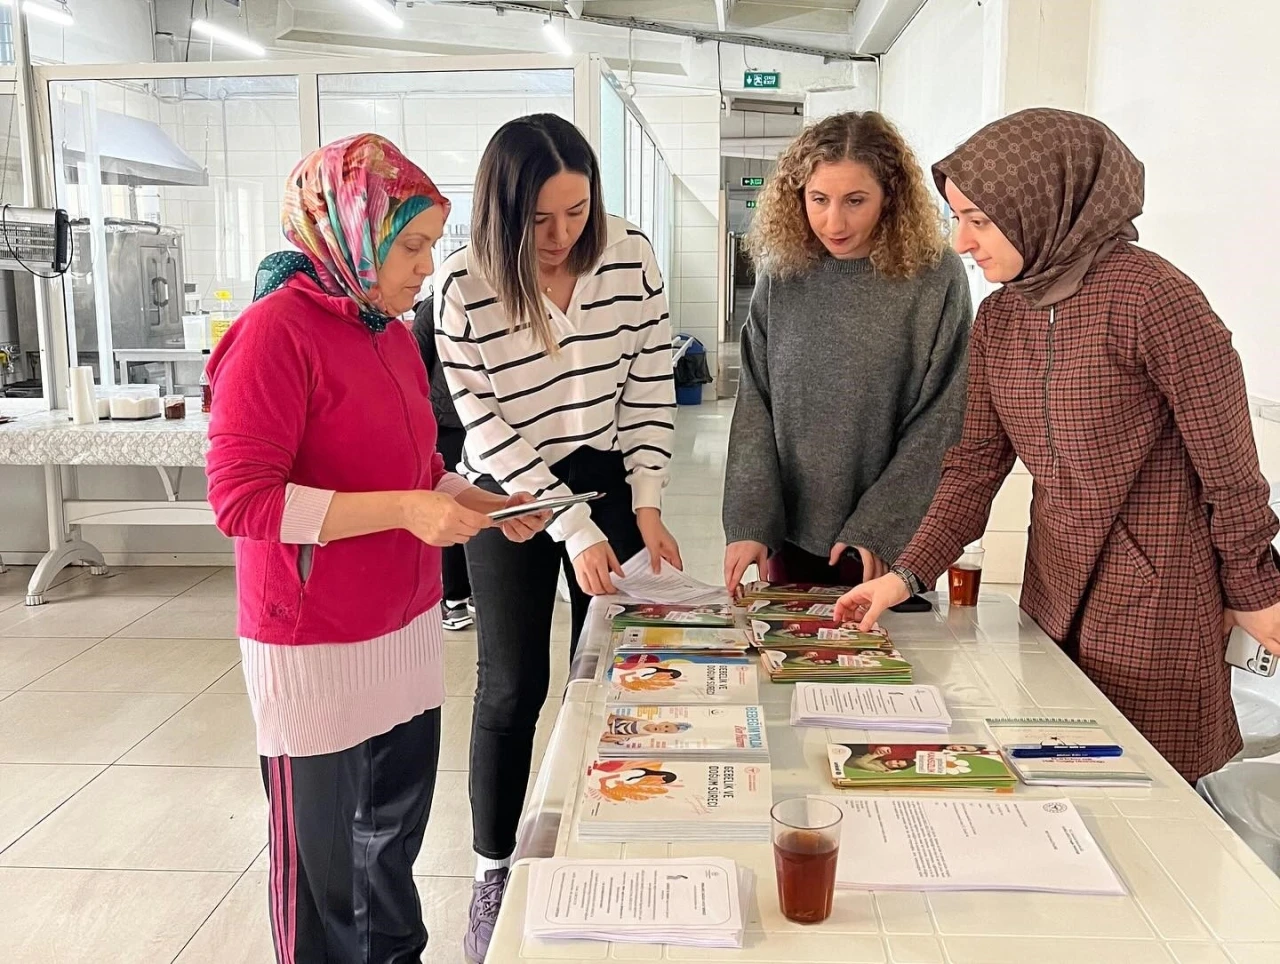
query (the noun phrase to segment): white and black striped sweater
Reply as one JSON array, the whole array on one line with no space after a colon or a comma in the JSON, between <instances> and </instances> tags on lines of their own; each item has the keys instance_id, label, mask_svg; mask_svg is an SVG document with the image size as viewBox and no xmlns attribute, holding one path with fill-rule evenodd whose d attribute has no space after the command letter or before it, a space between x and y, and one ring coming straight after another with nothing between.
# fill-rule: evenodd
<instances>
[{"instance_id":1,"label":"white and black striped sweater","mask_svg":"<svg viewBox=\"0 0 1280 964\"><path fill-rule=\"evenodd\" d=\"M537 496L569 493L548 468L584 445L603 451L622 451L633 493L633 507L660 507L673 445L675 395L671 357L671 331L663 280L648 238L621 219L609 217L607 246L597 266L579 279L566 313L544 299L561 351L550 357L529 329L513 330L510 318L491 287L469 268L467 248L454 253L439 267L436 278L437 345L457 410L468 432L461 470L472 481L484 474L494 477L508 492L528 491ZM604 538L584 504L561 513L547 529L554 538L565 543L571 558Z\"/></svg>"}]
</instances>

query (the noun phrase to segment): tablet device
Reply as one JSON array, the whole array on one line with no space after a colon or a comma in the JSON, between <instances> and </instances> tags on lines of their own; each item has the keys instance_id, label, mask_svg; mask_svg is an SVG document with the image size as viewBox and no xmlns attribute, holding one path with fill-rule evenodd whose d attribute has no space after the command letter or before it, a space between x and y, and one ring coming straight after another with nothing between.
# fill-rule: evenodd
<instances>
[{"instance_id":1,"label":"tablet device","mask_svg":"<svg viewBox=\"0 0 1280 964\"><path fill-rule=\"evenodd\" d=\"M603 493L592 492L565 496L548 497L523 504L504 508L487 514L493 522L503 522L526 515L544 512L554 512L571 506L600 498Z\"/></svg>"}]
</instances>

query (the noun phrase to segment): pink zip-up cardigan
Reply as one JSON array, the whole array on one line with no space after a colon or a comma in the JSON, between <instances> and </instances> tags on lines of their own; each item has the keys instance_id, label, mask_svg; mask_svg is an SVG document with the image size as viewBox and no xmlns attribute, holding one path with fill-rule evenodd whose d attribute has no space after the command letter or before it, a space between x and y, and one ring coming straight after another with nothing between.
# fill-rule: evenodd
<instances>
[{"instance_id":1,"label":"pink zip-up cardigan","mask_svg":"<svg viewBox=\"0 0 1280 964\"><path fill-rule=\"evenodd\" d=\"M410 331L398 322L376 335L360 321L354 300L327 295L305 276L297 275L282 288L252 305L226 333L211 356L207 369L214 393L207 460L208 494L220 530L236 539L239 636L264 643L290 645L363 642L401 629L441 601L441 553L404 530L394 530L308 547L281 542L287 484L341 492L435 489L446 474L436 447L436 429L423 363ZM299 558L304 551L314 552L304 581Z\"/></svg>"}]
</instances>

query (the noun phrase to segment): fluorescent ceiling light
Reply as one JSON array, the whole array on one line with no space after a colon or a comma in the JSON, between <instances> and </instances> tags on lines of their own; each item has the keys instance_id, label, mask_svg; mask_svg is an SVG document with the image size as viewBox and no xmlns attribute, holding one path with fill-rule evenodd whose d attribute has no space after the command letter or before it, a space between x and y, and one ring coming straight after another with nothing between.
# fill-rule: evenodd
<instances>
[{"instance_id":1,"label":"fluorescent ceiling light","mask_svg":"<svg viewBox=\"0 0 1280 964\"><path fill-rule=\"evenodd\" d=\"M243 34L231 30L203 19L197 19L192 21L190 28L191 32L258 57L265 56L266 52L264 47Z\"/></svg>"},{"instance_id":2,"label":"fluorescent ceiling light","mask_svg":"<svg viewBox=\"0 0 1280 964\"><path fill-rule=\"evenodd\" d=\"M63 27L74 27L74 19L70 12L63 6L54 7L32 0L26 0L22 5L23 12L28 16L44 20ZM12 6L12 3L7 3L6 6Z\"/></svg>"},{"instance_id":3,"label":"fluorescent ceiling light","mask_svg":"<svg viewBox=\"0 0 1280 964\"><path fill-rule=\"evenodd\" d=\"M404 28L404 22L396 13L394 7L384 0L354 0L355 4L364 10L381 23L395 29L400 29Z\"/></svg>"},{"instance_id":4,"label":"fluorescent ceiling light","mask_svg":"<svg viewBox=\"0 0 1280 964\"><path fill-rule=\"evenodd\" d=\"M566 56L573 55L573 50L563 33L557 31L554 23L552 19L548 18L543 26L543 31L548 40L555 51Z\"/></svg>"}]
</instances>

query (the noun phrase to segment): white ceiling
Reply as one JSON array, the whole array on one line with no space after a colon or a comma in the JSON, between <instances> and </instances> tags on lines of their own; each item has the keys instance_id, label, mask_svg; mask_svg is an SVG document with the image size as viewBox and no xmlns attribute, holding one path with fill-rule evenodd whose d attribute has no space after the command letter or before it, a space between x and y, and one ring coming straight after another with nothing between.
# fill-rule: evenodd
<instances>
[{"instance_id":1,"label":"white ceiling","mask_svg":"<svg viewBox=\"0 0 1280 964\"><path fill-rule=\"evenodd\" d=\"M369 38L382 40L383 48L463 55L509 51L513 49L545 50L545 42L528 30L530 15L511 11L501 18L484 0L398 0L397 11L407 26L400 32L382 27L353 0L245 0L238 15L235 8L218 0L208 0L212 20L242 27L245 17L256 39L281 40L287 45L315 42L321 33L349 38L362 47ZM589 17L658 22L674 28L708 34L718 33L717 8L726 3L729 16L724 33L845 53L852 49L852 22L859 0L581 0L582 12ZM157 0L164 29L172 30L187 18L191 0ZM522 7L564 14L564 0L523 0ZM626 35L626 29L578 22L571 30ZM636 41L664 36L636 30ZM198 16L204 4L199 0L196 7ZM668 36L668 43L681 39Z\"/></svg>"},{"instance_id":2,"label":"white ceiling","mask_svg":"<svg viewBox=\"0 0 1280 964\"><path fill-rule=\"evenodd\" d=\"M800 100L805 90L866 82L868 64L849 63L855 44L854 19L860 0L581 0L582 12L588 20L554 19L576 54L595 53L603 56L618 75L630 75L641 90L692 86L742 90L743 70L779 70L785 87L778 96ZM226 26L249 33L276 57L422 55L470 56L521 53L553 53L543 30L541 10L563 15L566 0L525 0L501 15L484 0L399 0L397 10L404 22L403 30L389 29L365 12L355 0L244 0L239 9L218 0L208 0L209 17ZM192 0L157 0L158 28L172 33L184 50ZM757 40L836 53L836 60L753 44ZM635 29L589 21L592 17L637 21ZM726 31L718 31L717 8L727 3ZM864 5L869 9L913 0L875 0ZM646 21L665 25L675 33L643 29ZM244 56L215 46L216 58ZM197 40L193 56L207 56L207 49ZM203 0L197 0L197 16L202 12Z\"/></svg>"}]
</instances>

